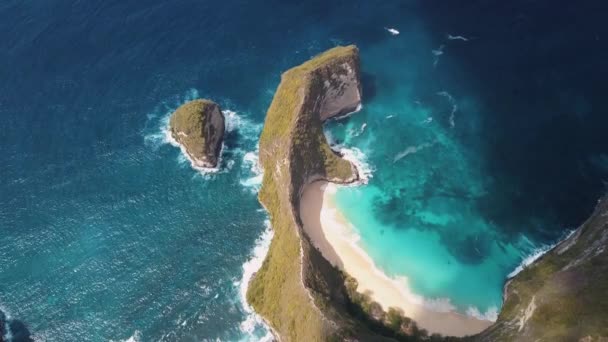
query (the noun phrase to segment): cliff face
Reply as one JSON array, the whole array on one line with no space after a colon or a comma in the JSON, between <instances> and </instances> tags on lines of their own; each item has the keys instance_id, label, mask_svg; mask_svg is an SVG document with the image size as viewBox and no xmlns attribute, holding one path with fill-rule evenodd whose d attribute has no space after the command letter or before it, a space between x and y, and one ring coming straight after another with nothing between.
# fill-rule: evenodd
<instances>
[{"instance_id":1,"label":"cliff face","mask_svg":"<svg viewBox=\"0 0 608 342\"><path fill-rule=\"evenodd\" d=\"M217 167L221 150L225 128L224 117L219 106L214 102L207 100L199 99L187 103L179 107L172 115L170 121L170 130L172 138L181 145L189 157L194 167L203 168L213 168Z\"/></svg>"},{"instance_id":2,"label":"cliff face","mask_svg":"<svg viewBox=\"0 0 608 342\"><path fill-rule=\"evenodd\" d=\"M600 201L591 217L569 237L541 258L518 274L506 284L505 288L503 308L496 323L476 338L482 341L608 341L608 196Z\"/></svg>"},{"instance_id":3,"label":"cliff face","mask_svg":"<svg viewBox=\"0 0 608 342\"><path fill-rule=\"evenodd\" d=\"M343 310L345 301L344 278L316 250L302 231L298 208L302 188L306 183L320 179L343 183L356 181L358 177L355 167L331 150L323 133L322 121L337 115L341 115L357 107L360 103L359 63L358 50L353 46L334 48L297 67L284 73L268 112L260 141L260 161L264 170L264 177L259 199L269 213L274 234L266 260L251 282L247 295L248 302L272 327L282 341L323 341L335 338L340 339L359 328ZM365 336L366 332L360 332L359 336Z\"/></svg>"}]
</instances>

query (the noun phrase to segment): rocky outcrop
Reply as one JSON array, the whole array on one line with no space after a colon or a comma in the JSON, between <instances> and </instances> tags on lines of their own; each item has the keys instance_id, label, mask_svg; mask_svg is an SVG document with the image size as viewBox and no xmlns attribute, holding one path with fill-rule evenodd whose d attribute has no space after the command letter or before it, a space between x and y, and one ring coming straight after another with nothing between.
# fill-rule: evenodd
<instances>
[{"instance_id":1,"label":"rocky outcrop","mask_svg":"<svg viewBox=\"0 0 608 342\"><path fill-rule=\"evenodd\" d=\"M171 136L182 148L189 158L194 168L215 168L218 166L223 140L225 129L225 119L219 106L210 100L198 99L187 103L179 107L171 116L169 125Z\"/></svg>"},{"instance_id":2,"label":"rocky outcrop","mask_svg":"<svg viewBox=\"0 0 608 342\"><path fill-rule=\"evenodd\" d=\"M323 80L322 96L320 102L319 114L322 121L335 117L339 117L355 111L361 107L361 88L358 55L354 55L351 60L345 61L337 61L317 70L316 72L319 78Z\"/></svg>"},{"instance_id":3,"label":"rocky outcrop","mask_svg":"<svg viewBox=\"0 0 608 342\"><path fill-rule=\"evenodd\" d=\"M260 141L260 163L264 170L264 177L259 196L260 201L269 213L274 233L266 260L249 285L247 300L252 306L269 324L282 341L314 341L343 340L355 336L362 340L381 340L382 338L371 333L346 311L347 298L343 275L329 264L312 245L303 231L299 213L299 200L304 184L321 179L342 183L355 182L358 178L357 170L350 162L342 158L328 146L322 127L323 121L357 108L361 99L358 49L354 46L334 48L299 66L285 72L268 111Z\"/></svg>"},{"instance_id":4,"label":"rocky outcrop","mask_svg":"<svg viewBox=\"0 0 608 342\"><path fill-rule=\"evenodd\" d=\"M608 341L608 196L599 202L590 218L569 237L506 283L505 287L503 308L496 323L475 338L480 341Z\"/></svg>"}]
</instances>

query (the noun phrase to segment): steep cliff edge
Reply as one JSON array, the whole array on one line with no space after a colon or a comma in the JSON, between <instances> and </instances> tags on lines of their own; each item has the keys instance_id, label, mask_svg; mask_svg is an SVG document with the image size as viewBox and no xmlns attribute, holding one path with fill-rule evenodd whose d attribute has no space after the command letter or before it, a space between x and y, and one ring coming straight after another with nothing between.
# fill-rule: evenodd
<instances>
[{"instance_id":1,"label":"steep cliff edge","mask_svg":"<svg viewBox=\"0 0 608 342\"><path fill-rule=\"evenodd\" d=\"M264 263L252 280L247 295L247 300L253 307L270 325L281 340L290 341L314 341L341 340L348 336L358 335L364 339L368 333L345 313L346 297L343 275L331 266L312 245L302 230L299 215L299 203L302 187L309 182L320 179L341 183L355 182L358 178L357 169L330 149L322 130L322 121L355 109L360 103L359 62L358 51L355 46L334 48L297 67L291 69L284 73L268 111L260 142L260 162L264 170L264 177L259 199L270 215L274 236Z\"/></svg>"},{"instance_id":2,"label":"steep cliff edge","mask_svg":"<svg viewBox=\"0 0 608 342\"><path fill-rule=\"evenodd\" d=\"M169 127L172 138L181 146L184 152L189 158L194 168L213 168L217 167L219 161L225 128L225 119L219 106L210 100L198 99L189 102L179 107L172 115L169 123Z\"/></svg>"},{"instance_id":3,"label":"steep cliff edge","mask_svg":"<svg viewBox=\"0 0 608 342\"><path fill-rule=\"evenodd\" d=\"M608 341L608 196L599 201L590 218L569 237L531 265L518 274L506 284L505 288L503 308L496 323L475 338L482 341Z\"/></svg>"}]
</instances>

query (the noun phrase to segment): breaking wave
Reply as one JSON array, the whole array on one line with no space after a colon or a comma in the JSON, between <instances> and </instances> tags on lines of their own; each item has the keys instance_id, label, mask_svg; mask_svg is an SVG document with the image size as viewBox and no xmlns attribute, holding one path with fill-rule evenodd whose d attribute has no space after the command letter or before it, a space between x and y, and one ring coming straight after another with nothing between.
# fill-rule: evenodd
<instances>
[{"instance_id":1,"label":"breaking wave","mask_svg":"<svg viewBox=\"0 0 608 342\"><path fill-rule=\"evenodd\" d=\"M222 173L231 170L235 163L234 159L226 160L227 151L233 156L244 156L255 151L244 151L241 147L227 148L226 143L223 144L217 168L203 168L196 166L187 154L185 150L171 135L169 129L169 122L171 115L178 107L187 102L200 98L199 93L196 89L191 89L183 95L170 100L164 101L151 112L147 115L148 120L144 129L144 143L155 151L166 145L171 145L180 148L181 152L177 158L178 163L182 165L190 164L192 168L198 171L205 177L209 176L216 173ZM257 140L261 131L262 125L251 120L239 114L235 111L226 109L222 111L225 119L226 134L237 133L241 140L240 144L253 145Z\"/></svg>"},{"instance_id":2,"label":"breaking wave","mask_svg":"<svg viewBox=\"0 0 608 342\"><path fill-rule=\"evenodd\" d=\"M446 98L452 107L451 108L450 116L449 117L449 121L450 127L454 128L455 126L455 115L459 108L457 103L453 96L449 93L446 91L441 91L436 93L438 95Z\"/></svg>"},{"instance_id":3,"label":"breaking wave","mask_svg":"<svg viewBox=\"0 0 608 342\"><path fill-rule=\"evenodd\" d=\"M367 156L359 149L354 147L350 148L347 148L341 145L336 145L331 148L336 150L343 158L351 162L356 168L359 174L360 179L358 183L363 184L367 184L373 176L374 169L372 165L368 163Z\"/></svg>"},{"instance_id":4,"label":"breaking wave","mask_svg":"<svg viewBox=\"0 0 608 342\"><path fill-rule=\"evenodd\" d=\"M466 310L466 314L469 316L474 317L480 320L483 320L495 322L497 320L498 316L498 308L494 306L489 308L485 313L481 312L478 308L471 306Z\"/></svg>"},{"instance_id":5,"label":"breaking wave","mask_svg":"<svg viewBox=\"0 0 608 342\"><path fill-rule=\"evenodd\" d=\"M265 224L266 228L260 237L256 241L249 260L242 265L243 271L242 278L234 284L239 290L240 300L246 313L246 319L240 323L240 329L244 336L240 341L267 341L269 342L273 340L272 334L260 316L254 312L253 308L248 305L246 296L248 287L251 280L254 275L261 267L268 252L273 235L273 231L270 225L270 221L266 219Z\"/></svg>"},{"instance_id":6,"label":"breaking wave","mask_svg":"<svg viewBox=\"0 0 608 342\"><path fill-rule=\"evenodd\" d=\"M507 278L509 279L514 277L541 257L561 242L566 240L576 232L576 230L571 230L564 235L558 242L552 244L548 244L537 248L533 250L530 254L525 257L522 261L512 272L508 274Z\"/></svg>"}]
</instances>

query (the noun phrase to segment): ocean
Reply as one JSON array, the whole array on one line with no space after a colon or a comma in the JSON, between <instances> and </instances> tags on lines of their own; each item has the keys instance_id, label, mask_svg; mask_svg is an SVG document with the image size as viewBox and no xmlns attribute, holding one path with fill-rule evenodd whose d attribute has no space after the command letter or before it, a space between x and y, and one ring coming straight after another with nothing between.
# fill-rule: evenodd
<instances>
[{"instance_id":1,"label":"ocean","mask_svg":"<svg viewBox=\"0 0 608 342\"><path fill-rule=\"evenodd\" d=\"M335 45L357 43L362 57L364 109L346 119L328 124L327 133L335 144L350 148L372 170L368 185L340 189L336 201L361 237L360 242L387 274L408 277L413 290L439 310L449 308L491 318L499 308L504 279L528 256L558 240L585 219L604 190L608 174L607 105L604 100L608 31L603 22L608 6L600 0L558 5L553 1L470 1L463 5L448 1L145 1L6 1L0 4L0 203L0 309L14 323L10 330L14 341L28 335L36 341L249 341L268 340L268 331L242 301L246 283L260 263L272 234L256 195L261 179L257 166L257 142L265 115L283 71ZM227 117L228 131L219 172L198 173L164 136L168 117L180 104L200 96L220 103Z\"/></svg>"}]
</instances>

